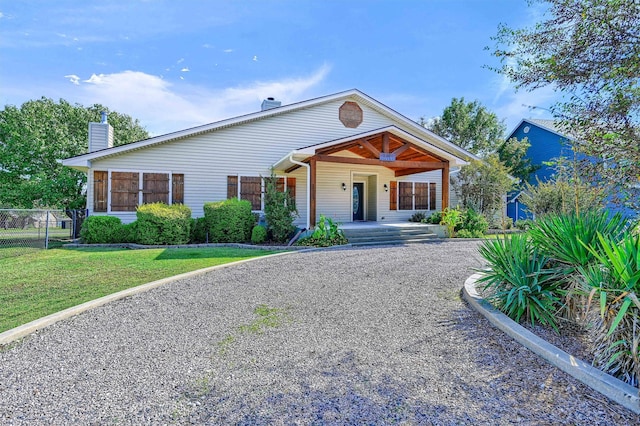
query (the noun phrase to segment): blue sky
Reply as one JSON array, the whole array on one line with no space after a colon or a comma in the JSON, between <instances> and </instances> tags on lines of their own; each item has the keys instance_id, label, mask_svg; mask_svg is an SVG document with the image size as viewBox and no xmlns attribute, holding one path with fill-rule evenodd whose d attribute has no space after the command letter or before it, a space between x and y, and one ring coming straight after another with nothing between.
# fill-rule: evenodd
<instances>
[{"instance_id":1,"label":"blue sky","mask_svg":"<svg viewBox=\"0 0 640 426\"><path fill-rule=\"evenodd\" d=\"M479 101L502 118L510 131L523 117L548 117L544 109L528 110L527 104L545 108L555 99L552 90L517 91L501 76L482 66L498 64L484 46L492 46L499 22L515 27L529 26L540 19L541 10L527 6L526 0L372 0L208 1L186 0L54 1L0 0L0 103L16 105L42 96L87 105L98 103L138 119L153 136L259 110L262 99L272 96L286 104L356 88L412 119L438 116L454 96Z\"/></svg>"}]
</instances>

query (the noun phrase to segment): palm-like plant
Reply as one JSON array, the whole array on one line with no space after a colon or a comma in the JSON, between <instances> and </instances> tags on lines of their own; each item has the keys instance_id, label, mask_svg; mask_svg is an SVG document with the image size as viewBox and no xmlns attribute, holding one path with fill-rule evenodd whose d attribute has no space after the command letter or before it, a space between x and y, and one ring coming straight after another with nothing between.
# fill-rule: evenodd
<instances>
[{"instance_id":1,"label":"palm-like plant","mask_svg":"<svg viewBox=\"0 0 640 426\"><path fill-rule=\"evenodd\" d=\"M564 278L562 291L564 302L561 312L565 317L575 320L581 319L584 312L585 298L581 296L588 293L590 289L585 287L578 269L584 268L597 261L596 254L604 251L597 235L602 235L613 241L619 241L627 228L627 221L619 214L610 216L603 211L585 211L581 214L563 214L549 215L535 221L529 232L534 245L551 258L562 271Z\"/></svg>"},{"instance_id":2,"label":"palm-like plant","mask_svg":"<svg viewBox=\"0 0 640 426\"><path fill-rule=\"evenodd\" d=\"M592 326L590 330L593 336L594 365L611 374L618 377L634 386L638 386L640 379L640 302L638 298L640 291L640 236L629 235L620 242L599 234L598 239L602 252L598 252L594 249L585 245L599 263L580 268L582 274L586 282L592 289L589 299L599 301L600 315L592 315Z\"/></svg>"},{"instance_id":3,"label":"palm-like plant","mask_svg":"<svg viewBox=\"0 0 640 426\"><path fill-rule=\"evenodd\" d=\"M487 299L508 316L518 322L524 317L530 320L532 325L538 322L552 327L557 330L557 326L555 314L560 305L559 289L560 283L559 269L550 267L550 258L543 254L532 244L530 239L524 234L516 234L505 239L487 240L479 249L481 254L488 262L491 269L485 272L478 282L485 284L483 289L489 293Z\"/></svg>"}]
</instances>

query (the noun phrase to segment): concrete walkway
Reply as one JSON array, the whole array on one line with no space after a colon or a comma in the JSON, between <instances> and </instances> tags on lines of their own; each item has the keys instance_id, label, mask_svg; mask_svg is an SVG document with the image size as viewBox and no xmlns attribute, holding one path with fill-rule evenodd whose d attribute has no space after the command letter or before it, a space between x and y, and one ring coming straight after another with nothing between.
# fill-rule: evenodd
<instances>
[{"instance_id":1,"label":"concrete walkway","mask_svg":"<svg viewBox=\"0 0 640 426\"><path fill-rule=\"evenodd\" d=\"M0 424L396 424L621 424L637 424L637 417L548 364L500 332L460 299L460 290L466 278L482 265L475 242L441 242L418 245L304 252L258 260L190 277L94 309L53 325L0 352Z\"/></svg>"}]
</instances>

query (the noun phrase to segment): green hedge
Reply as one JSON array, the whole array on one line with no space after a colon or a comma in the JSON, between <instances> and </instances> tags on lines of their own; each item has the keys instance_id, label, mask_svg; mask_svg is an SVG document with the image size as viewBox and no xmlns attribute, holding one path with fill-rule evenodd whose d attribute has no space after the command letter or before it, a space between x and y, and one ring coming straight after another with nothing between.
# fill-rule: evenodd
<instances>
[{"instance_id":1,"label":"green hedge","mask_svg":"<svg viewBox=\"0 0 640 426\"><path fill-rule=\"evenodd\" d=\"M88 216L83 222L81 229L80 236L83 243L90 244L106 244L122 242L124 234L124 228L120 219L112 216Z\"/></svg>"},{"instance_id":2,"label":"green hedge","mask_svg":"<svg viewBox=\"0 0 640 426\"><path fill-rule=\"evenodd\" d=\"M252 228L256 223L256 219L251 210L251 203L246 200L239 200L234 198L223 201L215 202L209 202L204 204L204 212L206 220L209 225L209 241L213 243L236 243L245 242L250 240Z\"/></svg>"},{"instance_id":3,"label":"green hedge","mask_svg":"<svg viewBox=\"0 0 640 426\"><path fill-rule=\"evenodd\" d=\"M186 206L181 204L169 205L162 203L153 203L139 206L137 210L137 225L135 226L136 242L141 244L152 245L156 245L185 244L189 242L191 233L191 210Z\"/></svg>"},{"instance_id":4,"label":"green hedge","mask_svg":"<svg viewBox=\"0 0 640 426\"><path fill-rule=\"evenodd\" d=\"M257 225L253 227L251 237L251 242L254 244L261 244L265 242L267 238L267 230L264 226L258 225Z\"/></svg>"}]
</instances>

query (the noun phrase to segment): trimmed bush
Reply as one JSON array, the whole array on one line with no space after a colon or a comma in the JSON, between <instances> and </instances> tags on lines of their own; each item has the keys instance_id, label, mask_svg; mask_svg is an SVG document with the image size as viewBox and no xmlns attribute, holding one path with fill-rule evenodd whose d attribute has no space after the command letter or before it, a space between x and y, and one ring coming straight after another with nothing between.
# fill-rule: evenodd
<instances>
[{"instance_id":1,"label":"trimmed bush","mask_svg":"<svg viewBox=\"0 0 640 426\"><path fill-rule=\"evenodd\" d=\"M207 243L208 241L207 235L208 231L208 224L206 218L202 217L192 219L191 224L191 230L190 243L198 244L203 243Z\"/></svg>"},{"instance_id":2,"label":"trimmed bush","mask_svg":"<svg viewBox=\"0 0 640 426\"><path fill-rule=\"evenodd\" d=\"M478 213L473 209L469 208L469 209L463 211L461 217L460 223L456 226L455 231L459 231L466 230L466 235L470 235L477 238L481 237L487 232L489 225L487 220L482 214Z\"/></svg>"},{"instance_id":3,"label":"trimmed bush","mask_svg":"<svg viewBox=\"0 0 640 426\"><path fill-rule=\"evenodd\" d=\"M123 242L123 226L121 221L119 218L111 216L88 216L83 222L81 229L80 236L83 243L90 244L106 244Z\"/></svg>"},{"instance_id":4,"label":"trimmed bush","mask_svg":"<svg viewBox=\"0 0 640 426\"><path fill-rule=\"evenodd\" d=\"M187 244L190 238L191 218L191 211L188 207L181 204L169 205L162 203L152 203L139 206L137 210L136 241L141 244L154 245Z\"/></svg>"},{"instance_id":5,"label":"trimmed bush","mask_svg":"<svg viewBox=\"0 0 640 426\"><path fill-rule=\"evenodd\" d=\"M252 228L256 223L256 218L251 210L251 205L250 201L233 198L224 201L204 203L204 209L205 217L209 225L209 238L210 242L221 243L238 243L245 242L250 240Z\"/></svg>"},{"instance_id":6,"label":"trimmed bush","mask_svg":"<svg viewBox=\"0 0 640 426\"><path fill-rule=\"evenodd\" d=\"M293 223L297 213L295 202L288 189L283 192L278 190L277 185L278 180L273 171L270 178L265 179L265 200L264 211L268 229L274 241L279 242L286 242L291 236L295 229Z\"/></svg>"},{"instance_id":7,"label":"trimmed bush","mask_svg":"<svg viewBox=\"0 0 640 426\"><path fill-rule=\"evenodd\" d=\"M261 244L265 242L267 238L267 230L264 226L258 225L257 225L253 227L253 228L251 236L251 242L254 244Z\"/></svg>"}]
</instances>

